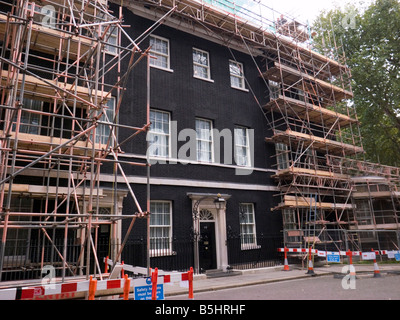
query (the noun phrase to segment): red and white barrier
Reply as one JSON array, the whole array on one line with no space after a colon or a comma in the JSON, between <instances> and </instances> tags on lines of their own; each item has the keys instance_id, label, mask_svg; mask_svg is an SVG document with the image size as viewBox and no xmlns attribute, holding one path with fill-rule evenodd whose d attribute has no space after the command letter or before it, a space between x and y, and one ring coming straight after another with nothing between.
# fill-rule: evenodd
<instances>
[{"instance_id":1,"label":"red and white barrier","mask_svg":"<svg viewBox=\"0 0 400 320\"><path fill-rule=\"evenodd\" d=\"M130 292L134 292L134 288L148 285L148 278L129 278L126 273L124 278L116 279L98 280L91 277L90 280L86 280L74 282L60 283L56 283L37 286L29 286L13 288L0 289L0 300L57 300L83 298L88 295L89 300L93 300L95 296L117 295L122 293L124 300L127 300ZM157 276L156 283L160 284L187 281L189 282L189 298L193 300L193 269L191 268L189 272L183 273L173 273Z\"/></svg>"},{"instance_id":2,"label":"red and white barrier","mask_svg":"<svg viewBox=\"0 0 400 320\"><path fill-rule=\"evenodd\" d=\"M364 260L373 260L374 264L374 277L379 277L380 273L378 265L376 261L376 255L386 255L390 258L396 258L397 262L399 259L400 251L392 250L380 250L380 251L372 249L368 252L354 251L349 250L347 251L335 251L337 252L318 250L319 249L293 248L283 248L277 248L278 252L285 252L285 269L287 262L286 256L287 252L309 254L309 263L308 270L307 274L314 274L313 268L311 260L311 255L316 254L321 257L328 257L333 255L340 256L349 256L350 272L350 276L356 277L355 269L352 262L352 256L360 256ZM338 260L334 262L339 262Z\"/></svg>"},{"instance_id":3,"label":"red and white barrier","mask_svg":"<svg viewBox=\"0 0 400 320\"><path fill-rule=\"evenodd\" d=\"M193 299L193 268L191 267L189 271L185 273L179 273L177 272L164 274L159 276L158 273L158 269L156 268L152 275L151 280L152 278L152 300L156 300L156 293L157 283L159 283L159 279L161 278L164 284L188 281L189 296L189 299Z\"/></svg>"},{"instance_id":4,"label":"red and white barrier","mask_svg":"<svg viewBox=\"0 0 400 320\"><path fill-rule=\"evenodd\" d=\"M327 251L315 249L311 249L311 253L313 254L317 254L321 256L329 255L330 254L334 254L342 256L349 256L349 251ZM388 255L388 258L394 258L394 254L399 253L400 253L400 251L394 250L374 250L373 252L377 255ZM286 248L286 252L299 253L309 253L309 249L307 248ZM352 256L356 256L367 257L371 254L371 251L367 252L355 251L350 251ZM277 248L278 252L285 252L285 248ZM374 260L372 259L366 259L369 260Z\"/></svg>"}]
</instances>

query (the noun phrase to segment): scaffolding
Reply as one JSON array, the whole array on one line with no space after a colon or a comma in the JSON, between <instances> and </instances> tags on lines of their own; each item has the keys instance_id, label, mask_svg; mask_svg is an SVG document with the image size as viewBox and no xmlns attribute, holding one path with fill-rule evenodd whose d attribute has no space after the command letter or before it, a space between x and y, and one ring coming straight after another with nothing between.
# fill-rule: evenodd
<instances>
[{"instance_id":1,"label":"scaffolding","mask_svg":"<svg viewBox=\"0 0 400 320\"><path fill-rule=\"evenodd\" d=\"M390 210L392 223L387 226L395 234L390 248L399 248L399 203L398 199L399 169L366 162L360 131L360 125L352 99L351 71L346 64L346 56L334 34L329 34L330 51L319 53L312 49L312 39L314 35L309 26L268 7L260 1L250 1L244 7L230 0L157 0L127 1L127 7L144 16L160 16L174 6L178 9L170 18L170 25L185 28L221 42L229 48L243 51L252 56L263 57L264 65L260 67L253 58L266 89L266 102L259 101L249 86L273 134L265 138L266 142L275 145L276 173L274 177L278 185L280 204L271 210L282 213L284 238L286 246L319 247L335 250L351 246L358 250L363 242L357 233L362 223L358 220L357 190L361 187L353 177L380 176L391 191L386 193L388 201L392 206ZM377 230L383 225L377 220L368 227ZM370 192L370 199L377 195Z\"/></svg>"},{"instance_id":2,"label":"scaffolding","mask_svg":"<svg viewBox=\"0 0 400 320\"><path fill-rule=\"evenodd\" d=\"M146 207L143 211L121 166L134 165L147 166L149 189L149 164L121 160L119 156L124 143L149 128L149 53L137 46L146 35L142 35L136 40L131 39L122 26L122 9L116 19L109 11L106 0L46 0L39 1L15 0L11 3L0 1L1 78L0 195L0 227L2 231L0 275L7 271L6 243L13 240L13 233L24 232L52 245L54 255L61 259L62 276L82 274L90 275L92 265L100 275L99 260L96 256L97 232L102 225L111 225L113 260L117 262L136 218L148 217L150 201L148 190ZM362 244L357 231L377 230L383 224L399 238L399 169L365 162L358 119L352 102L351 73L333 36L334 50L324 55L311 49L312 33L308 26L256 2L260 14L227 0L126 0L123 5L134 13L157 21L146 31L147 35L161 22L217 41L232 49L237 49L263 59L263 66L257 65L260 79L266 84L265 101L259 101L249 87L272 133L264 140L275 145L276 172L274 176L278 184L280 203L271 210L282 213L284 238L287 246L322 246L326 249L340 249L350 241L357 249ZM126 80L137 63L147 59L147 123L137 127L118 124L118 113L123 104ZM381 209L384 223L380 223L373 205L369 205L369 214L376 218L371 224L362 223L359 217L367 215L357 202L367 185L368 199L387 196L393 209ZM113 187L108 189L102 185L101 168L108 164L114 172ZM127 194L134 199L136 209L130 214L120 215L121 199ZM131 220L122 244L118 243L117 223L123 219ZM67 259L69 238L78 239L79 250L74 260ZM132 132L128 138L119 143L118 131L122 128ZM112 214L102 207L102 199L107 199L112 205ZM383 180L354 179L360 176L375 176ZM55 243L56 236L61 234L63 241L61 249ZM40 268L45 264L43 251L37 263ZM22 260L29 258L20 253L13 253ZM374 189L378 182L388 188ZM398 240L392 239L391 244L398 249ZM116 70L117 78L111 77L112 70Z\"/></svg>"},{"instance_id":3,"label":"scaffolding","mask_svg":"<svg viewBox=\"0 0 400 320\"><path fill-rule=\"evenodd\" d=\"M0 228L1 232L0 265L0 280L8 279L7 273L30 269L41 269L50 262L58 269L63 282L66 276L97 274L101 276L100 265L101 257L97 257L98 233L103 226L110 226L111 240L110 256L115 261L119 261L124 244L135 220L149 217L149 191L148 187L146 208L142 209L122 167L135 165L147 167L149 176L149 162L122 161L119 156L124 143L149 128L149 104L142 107L147 109L147 121L145 125L120 125L118 120L128 77L132 69L141 61L149 60L148 50L140 50L136 40L131 39L122 26L122 9L114 16L109 10L106 0L44 0L40 1L14 0L0 2L0 68L1 72L0 95L1 122L0 127ZM128 214L121 214L122 200L125 196L132 197L136 207ZM102 184L102 166L107 166L112 173L112 188ZM117 228L117 224L126 219L130 224L123 242ZM121 128L130 132L129 137L120 143L118 133ZM37 249L35 256L28 254L26 248L32 245L34 238ZM77 250L72 252L72 243Z\"/></svg>"}]
</instances>

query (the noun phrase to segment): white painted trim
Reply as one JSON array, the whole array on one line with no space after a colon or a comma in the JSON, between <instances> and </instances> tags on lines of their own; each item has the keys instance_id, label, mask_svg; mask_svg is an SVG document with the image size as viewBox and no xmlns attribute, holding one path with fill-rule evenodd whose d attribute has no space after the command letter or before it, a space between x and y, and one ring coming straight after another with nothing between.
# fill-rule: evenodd
<instances>
[{"instance_id":1,"label":"white painted trim","mask_svg":"<svg viewBox=\"0 0 400 320\"><path fill-rule=\"evenodd\" d=\"M206 81L207 82L214 83L214 80L210 78L205 78L194 75L193 74L193 78L200 80Z\"/></svg>"},{"instance_id":2,"label":"white painted trim","mask_svg":"<svg viewBox=\"0 0 400 320\"><path fill-rule=\"evenodd\" d=\"M196 160L192 160L173 158L150 157L150 160L156 160L168 162L171 162L171 164L175 164L179 163L184 165L188 164L213 166L226 168L237 169L248 169L254 171L263 172L267 172L276 174L278 170L274 169L263 168L255 167L247 167L230 164L219 163L215 162L201 162ZM124 155L120 155L120 157L133 158L139 159L146 160L146 156L142 155L127 153L122 154Z\"/></svg>"},{"instance_id":3,"label":"white painted trim","mask_svg":"<svg viewBox=\"0 0 400 320\"><path fill-rule=\"evenodd\" d=\"M210 188L229 189L235 190L258 191L276 192L279 191L278 187L273 185L248 184L232 182L223 182L202 180L184 179L167 177L163 178L157 177L150 177L150 185L172 186ZM127 176L128 182L134 184L147 184L147 177L143 176ZM37 176L41 177L44 172L40 169L31 169L33 168L25 170L24 175L29 176ZM115 182L115 176L112 174L100 174L100 182ZM59 172L59 177L68 178L68 171L63 172ZM124 177L118 175L117 180L118 183L125 183ZM56 177L57 173L53 171L49 176ZM90 179L90 174L89 172L86 179Z\"/></svg>"},{"instance_id":4,"label":"white painted trim","mask_svg":"<svg viewBox=\"0 0 400 320\"><path fill-rule=\"evenodd\" d=\"M270 191L275 192L279 190L276 186L261 185L255 184L248 184L228 182L219 182L213 181L199 180L172 178L164 178L150 177L150 185L170 186L195 187L208 188L231 189L237 190L258 191ZM147 178L142 176L127 176L129 183L143 184L147 184ZM116 178L112 175L100 174L100 181L111 182ZM118 177L118 182L122 183L123 181L122 177Z\"/></svg>"}]
</instances>

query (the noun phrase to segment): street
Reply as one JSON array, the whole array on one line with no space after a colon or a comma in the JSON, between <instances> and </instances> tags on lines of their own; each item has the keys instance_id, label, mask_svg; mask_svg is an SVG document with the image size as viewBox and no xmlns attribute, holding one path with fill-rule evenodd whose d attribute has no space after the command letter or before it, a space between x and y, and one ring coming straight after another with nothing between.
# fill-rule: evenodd
<instances>
[{"instance_id":1,"label":"street","mask_svg":"<svg viewBox=\"0 0 400 320\"><path fill-rule=\"evenodd\" d=\"M306 278L302 279L283 281L272 283L256 285L206 292L196 293L194 295L195 300L317 300L400 300L400 275L396 274L386 274L379 278L374 278L370 275L358 275L353 283L348 279L336 278L332 275ZM166 297L166 300L187 300L187 295Z\"/></svg>"}]
</instances>

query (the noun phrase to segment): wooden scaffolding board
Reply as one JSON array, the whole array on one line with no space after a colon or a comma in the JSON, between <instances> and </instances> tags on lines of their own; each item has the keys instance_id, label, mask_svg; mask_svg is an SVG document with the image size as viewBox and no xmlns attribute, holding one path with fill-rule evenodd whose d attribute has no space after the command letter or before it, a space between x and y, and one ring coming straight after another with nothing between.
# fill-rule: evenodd
<instances>
[{"instance_id":1,"label":"wooden scaffolding board","mask_svg":"<svg viewBox=\"0 0 400 320\"><path fill-rule=\"evenodd\" d=\"M337 209L342 210L353 210L353 204L343 203L325 202L315 201L315 199L311 197L300 196L284 195L283 200L278 206L273 209L274 210L278 209L278 210L286 208L302 208L309 209L310 207L315 209L329 210L333 210Z\"/></svg>"},{"instance_id":2,"label":"wooden scaffolding board","mask_svg":"<svg viewBox=\"0 0 400 320\"><path fill-rule=\"evenodd\" d=\"M24 133L18 132L18 147L20 150L24 150L44 152L48 152L60 145L65 143L70 139L33 134ZM69 149L73 147L73 155L85 155L92 156L92 143L90 140L84 141L80 140L78 141L73 141L62 148L60 150L61 153L69 154ZM105 149L106 145L95 143L95 152L100 152ZM16 135L16 132L10 132L10 147L13 147ZM0 129L0 136L4 136L4 132Z\"/></svg>"},{"instance_id":3,"label":"wooden scaffolding board","mask_svg":"<svg viewBox=\"0 0 400 320\"><path fill-rule=\"evenodd\" d=\"M296 175L309 175L318 178L318 177L334 179L335 180L347 180L351 177L349 175L341 174L336 173L328 171L311 169L296 167L292 166L290 167L282 170L278 170L276 174L271 177L280 177Z\"/></svg>"},{"instance_id":4,"label":"wooden scaffolding board","mask_svg":"<svg viewBox=\"0 0 400 320\"><path fill-rule=\"evenodd\" d=\"M56 56L65 57L68 52L68 57L74 60L78 59L78 51L79 53L79 58L84 61L87 52L91 49L93 42L90 38L67 32L57 29L53 29L48 27L36 24L32 24L32 28L30 48L33 50L38 51ZM4 38L6 31L7 33L6 26L7 16L3 14L0 14L0 38ZM18 19L11 18L10 23L18 23Z\"/></svg>"},{"instance_id":5,"label":"wooden scaffolding board","mask_svg":"<svg viewBox=\"0 0 400 320\"><path fill-rule=\"evenodd\" d=\"M337 122L342 128L348 126L353 123L357 123L357 120L348 116L328 109L320 106L281 95L280 95L275 99L273 99L264 106L264 108L275 112L282 112L285 116L287 112L287 114L292 116L296 116L304 120L309 120L315 123L320 123L322 122L326 125L332 125Z\"/></svg>"},{"instance_id":6,"label":"wooden scaffolding board","mask_svg":"<svg viewBox=\"0 0 400 320\"><path fill-rule=\"evenodd\" d=\"M333 92L335 100L349 99L353 97L353 93L330 83L322 80L314 76L308 74L299 70L275 61L273 66L263 73L263 77L269 80L272 80L277 82L281 82L289 85L293 84L300 89L303 89L302 85L305 85L309 92L315 94L314 91L315 90L311 85L304 83L299 82L299 80L303 79L318 85L318 92L330 97Z\"/></svg>"},{"instance_id":7,"label":"wooden scaffolding board","mask_svg":"<svg viewBox=\"0 0 400 320\"><path fill-rule=\"evenodd\" d=\"M68 105L73 105L74 101L76 102L79 107L87 107L87 104L92 104L95 98L96 90L87 88L82 86L75 86L74 84L62 83L49 79L40 79L37 77L29 75L25 75L25 79L24 90L26 95L33 98L37 97L43 100L53 102L55 98L62 100L65 95L65 100ZM0 90L9 90L10 74L6 69L1 71ZM97 89L97 94L98 102L100 102L102 98L106 96L106 92ZM24 75L20 73L18 76L18 87L21 86ZM77 98L75 101L75 89Z\"/></svg>"},{"instance_id":8,"label":"wooden scaffolding board","mask_svg":"<svg viewBox=\"0 0 400 320\"><path fill-rule=\"evenodd\" d=\"M349 144L343 143L342 142L328 139L309 134L302 133L288 129L286 131L274 130L274 135L270 138L265 138L266 141L281 142L288 144L289 142L296 143L302 141L307 146L312 145L313 148L319 150L323 152L327 152L327 151L331 154L339 154L339 155L344 153L348 155L362 153L364 152L363 148L361 147Z\"/></svg>"}]
</instances>

